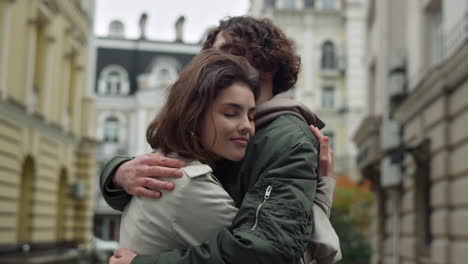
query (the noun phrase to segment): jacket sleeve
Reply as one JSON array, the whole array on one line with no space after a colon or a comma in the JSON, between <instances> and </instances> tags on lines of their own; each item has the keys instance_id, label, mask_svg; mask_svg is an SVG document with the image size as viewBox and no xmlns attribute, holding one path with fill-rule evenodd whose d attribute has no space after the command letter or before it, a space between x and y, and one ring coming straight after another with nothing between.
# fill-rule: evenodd
<instances>
[{"instance_id":1,"label":"jacket sleeve","mask_svg":"<svg viewBox=\"0 0 468 264\"><path fill-rule=\"evenodd\" d=\"M317 186L316 195L314 201L313 201L315 205L319 207L327 216L328 217L330 217L330 214L331 208L333 204L333 200L336 183L336 182L333 178L329 177L318 177L317 182Z\"/></svg>"},{"instance_id":2,"label":"jacket sleeve","mask_svg":"<svg viewBox=\"0 0 468 264\"><path fill-rule=\"evenodd\" d=\"M102 195L107 203L113 208L119 211L123 211L126 205L130 200L131 196L122 189L117 189L114 187L112 187L112 178L121 164L134 158L130 157L124 156L117 156L107 162L102 171L100 177L100 188Z\"/></svg>"},{"instance_id":3,"label":"jacket sleeve","mask_svg":"<svg viewBox=\"0 0 468 264\"><path fill-rule=\"evenodd\" d=\"M176 210L171 220L171 228L174 237L179 243L185 247L192 245L199 245L207 240L221 228L230 226L238 210L235 206L234 202L227 192L214 180L214 176L208 174L195 177L183 184L177 184L177 188L174 193L175 198L174 206Z\"/></svg>"},{"instance_id":4,"label":"jacket sleeve","mask_svg":"<svg viewBox=\"0 0 468 264\"><path fill-rule=\"evenodd\" d=\"M147 255L136 256L132 263L137 264L201 263L224 264L247 263L252 264L269 263L284 264L299 263L313 229L313 218L312 203L315 195L316 185L317 149L318 145L306 140L297 142L288 150L275 157L274 161L268 165L253 187L246 195L231 227L222 229L208 241L199 246L192 247L187 250L173 250L157 256Z\"/></svg>"},{"instance_id":5,"label":"jacket sleeve","mask_svg":"<svg viewBox=\"0 0 468 264\"><path fill-rule=\"evenodd\" d=\"M319 177L317 183L317 191L316 196L313 202L314 222L314 227L315 229L311 236L305 253L304 254L304 260L306 264L316 263L317 264L331 264L335 263L341 259L341 252L339 239L329 219L331 209L333 202L333 197L336 181L329 177Z\"/></svg>"}]
</instances>

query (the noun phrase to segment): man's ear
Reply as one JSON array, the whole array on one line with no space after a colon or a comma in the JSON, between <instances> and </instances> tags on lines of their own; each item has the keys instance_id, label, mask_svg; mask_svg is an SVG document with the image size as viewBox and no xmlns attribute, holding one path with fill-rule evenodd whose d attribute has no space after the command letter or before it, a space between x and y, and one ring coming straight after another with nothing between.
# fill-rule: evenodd
<instances>
[{"instance_id":1,"label":"man's ear","mask_svg":"<svg viewBox=\"0 0 468 264\"><path fill-rule=\"evenodd\" d=\"M259 80L268 80L273 79L276 73L276 69L275 71L269 72L259 72Z\"/></svg>"}]
</instances>

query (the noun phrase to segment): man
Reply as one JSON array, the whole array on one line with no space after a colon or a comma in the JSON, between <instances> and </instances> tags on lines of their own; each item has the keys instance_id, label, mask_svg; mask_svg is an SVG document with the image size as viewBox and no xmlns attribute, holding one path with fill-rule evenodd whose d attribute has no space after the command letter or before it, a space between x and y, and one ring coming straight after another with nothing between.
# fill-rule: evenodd
<instances>
[{"instance_id":1,"label":"man","mask_svg":"<svg viewBox=\"0 0 468 264\"><path fill-rule=\"evenodd\" d=\"M306 122L312 123L320 128L324 125L318 118L293 100L276 96L292 88L296 81L300 66L300 58L294 54L292 43L288 40L283 32L266 19L256 19L249 17L234 17L224 21L209 34L203 48L215 48L246 57L253 66L260 72L259 85L259 93L257 97L256 134L250 141L245 158L240 164L229 163L217 164L215 173L221 180L226 190L240 209L231 226L220 230L213 238L201 245L193 247L185 251L175 250L164 253L158 256L138 256L127 250L118 250L110 263L202 263L299 263L313 230L313 218L312 203L315 195L317 175L316 176L319 143L310 130ZM171 190L175 186L146 176L174 177L182 174L176 168L183 167L183 163L153 154L146 154L132 160L126 157L117 157L108 163L101 176L101 184L104 197L109 204L121 211L130 198L129 194L115 187L121 186L130 194L159 198L162 193L154 189ZM328 166L328 174L331 175L332 167ZM326 137L321 141L326 144ZM325 158L324 166L328 165Z\"/></svg>"}]
</instances>

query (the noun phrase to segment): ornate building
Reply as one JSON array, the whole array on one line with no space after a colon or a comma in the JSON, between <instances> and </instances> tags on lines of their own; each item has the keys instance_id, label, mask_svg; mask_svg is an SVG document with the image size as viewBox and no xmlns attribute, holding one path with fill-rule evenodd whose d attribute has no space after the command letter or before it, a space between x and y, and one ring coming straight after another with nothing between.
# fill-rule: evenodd
<instances>
[{"instance_id":1,"label":"ornate building","mask_svg":"<svg viewBox=\"0 0 468 264\"><path fill-rule=\"evenodd\" d=\"M94 130L92 121L93 101L87 94L86 85L88 63L89 39L91 35L94 7L94 0L70 1L46 0L0 0L0 255L0 263L28 263L32 258L49 263L59 261L75 261L80 258L79 250L88 247L92 226L92 179L96 176Z\"/></svg>"},{"instance_id":2,"label":"ornate building","mask_svg":"<svg viewBox=\"0 0 468 264\"><path fill-rule=\"evenodd\" d=\"M377 199L374 212L373 237L374 255L372 263L425 263L438 264L465 263L468 258L468 192L468 164L465 159L468 154L468 130L465 125L468 119L468 2L453 0L431 0L417 1L395 0L390 1L370 0L366 7L367 41L366 63L368 78L367 116L360 124L355 136L359 151L358 164L364 178L370 179Z\"/></svg>"},{"instance_id":3,"label":"ornate building","mask_svg":"<svg viewBox=\"0 0 468 264\"><path fill-rule=\"evenodd\" d=\"M327 124L323 131L331 140L331 144L335 154L335 173L340 174L346 174L356 180L357 174L355 162L356 149L352 143L352 137L359 121L364 114L365 106L365 70L363 62L364 46L364 31L365 17L363 0L349 0L345 1L333 0L252 0L249 14L258 17L268 17L284 30L287 36L291 38L295 44L296 49L302 60L302 68L294 92L294 96L318 114Z\"/></svg>"},{"instance_id":4,"label":"ornate building","mask_svg":"<svg viewBox=\"0 0 468 264\"><path fill-rule=\"evenodd\" d=\"M149 123L156 115L164 102L166 89L177 78L179 73L201 49L200 44L190 44L182 41L183 17L179 18L175 24L177 34L176 41L157 41L147 39L145 33L147 16L143 14L140 20L140 39L129 39L124 36L124 25L119 21L113 21L109 27L109 35L105 37L96 37L95 42L95 83L94 95L96 102L96 111L93 120L96 125L96 131L97 137L100 142L97 153L99 167L103 166L108 160L117 155L136 155L150 152L151 148L146 142L146 129ZM103 199L98 189L96 189L95 224L95 233L98 237L108 240L117 240L120 223L120 214L109 207Z\"/></svg>"}]
</instances>

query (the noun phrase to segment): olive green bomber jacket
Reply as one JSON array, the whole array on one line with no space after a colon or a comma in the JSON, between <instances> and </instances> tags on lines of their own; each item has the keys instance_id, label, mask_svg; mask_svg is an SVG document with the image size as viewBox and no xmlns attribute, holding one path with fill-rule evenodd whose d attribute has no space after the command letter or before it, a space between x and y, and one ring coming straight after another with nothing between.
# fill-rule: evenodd
<instances>
[{"instance_id":1,"label":"olive green bomber jacket","mask_svg":"<svg viewBox=\"0 0 468 264\"><path fill-rule=\"evenodd\" d=\"M257 133L251 140L247 154L240 169L240 179L238 188L227 188L228 192L235 189L246 190L240 209L231 227L223 229L207 242L198 247L193 247L186 251L175 250L156 256L137 256L132 263L298 263L312 231L312 201L314 197L316 184L316 176L312 172L316 170L318 144L305 122L292 115L284 115L257 129ZM104 196L108 203L116 209L122 210L130 197L123 192L113 192L109 190L103 190ZM105 186L106 176L113 174L113 169L129 158L119 157L109 163L103 171L101 186Z\"/></svg>"}]
</instances>

